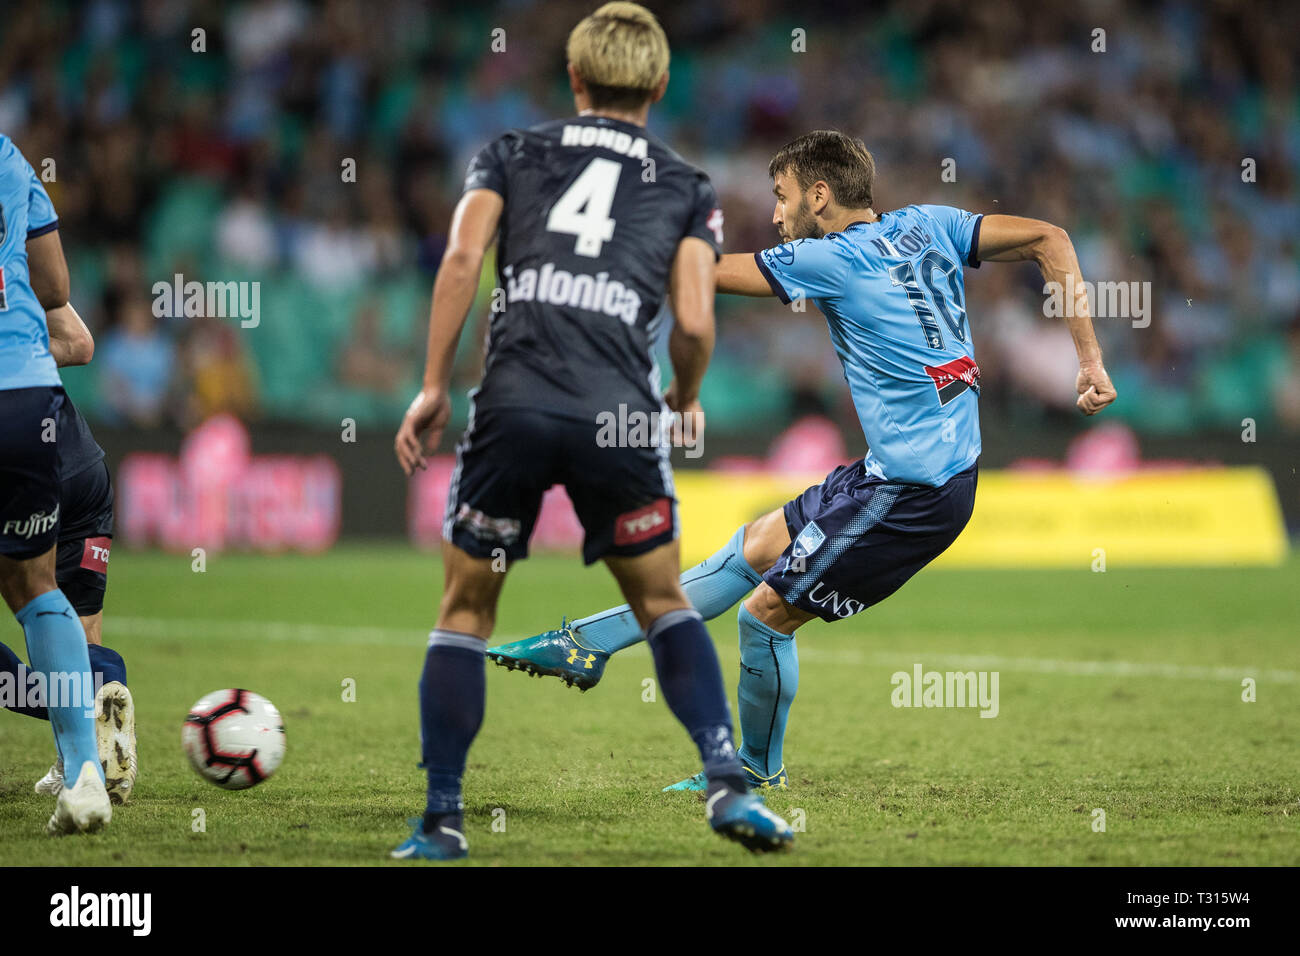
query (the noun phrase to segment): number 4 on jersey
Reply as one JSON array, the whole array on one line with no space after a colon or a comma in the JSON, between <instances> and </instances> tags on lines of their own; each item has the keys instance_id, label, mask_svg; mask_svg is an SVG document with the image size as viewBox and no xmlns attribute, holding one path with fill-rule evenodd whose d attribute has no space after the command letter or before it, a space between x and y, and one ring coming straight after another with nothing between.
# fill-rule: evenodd
<instances>
[{"instance_id":1,"label":"number 4 on jersey","mask_svg":"<svg viewBox=\"0 0 1300 956\"><path fill-rule=\"evenodd\" d=\"M554 204L548 216L546 226L548 231L576 236L574 254L593 258L599 256L604 242L612 240L616 222L609 217L622 168L621 163L595 157Z\"/></svg>"}]
</instances>

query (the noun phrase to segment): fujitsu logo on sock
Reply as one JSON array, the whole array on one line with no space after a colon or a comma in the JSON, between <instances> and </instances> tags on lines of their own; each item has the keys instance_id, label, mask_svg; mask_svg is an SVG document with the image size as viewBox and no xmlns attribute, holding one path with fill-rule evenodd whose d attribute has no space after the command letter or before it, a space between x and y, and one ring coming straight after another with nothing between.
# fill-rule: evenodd
<instances>
[{"instance_id":1,"label":"fujitsu logo on sock","mask_svg":"<svg viewBox=\"0 0 1300 956\"><path fill-rule=\"evenodd\" d=\"M152 900L151 893L82 893L77 885L73 885L68 893L56 893L51 898L50 926L71 928L82 927L104 928L117 927L131 928L134 936L148 936L151 931L151 918Z\"/></svg>"}]
</instances>

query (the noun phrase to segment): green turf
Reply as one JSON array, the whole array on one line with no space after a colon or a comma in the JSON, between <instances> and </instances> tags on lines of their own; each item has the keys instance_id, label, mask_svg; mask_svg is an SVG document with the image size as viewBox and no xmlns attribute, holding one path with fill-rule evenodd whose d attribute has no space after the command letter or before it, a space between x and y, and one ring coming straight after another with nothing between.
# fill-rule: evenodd
<instances>
[{"instance_id":1,"label":"green turf","mask_svg":"<svg viewBox=\"0 0 1300 956\"><path fill-rule=\"evenodd\" d=\"M926 571L885 604L833 627L815 622L801 631L801 682L785 749L793 788L769 798L773 808L804 823L792 854L758 859L708 833L698 796L658 790L697 769L691 747L662 702L642 702L652 661L642 645L614 659L601 686L586 694L489 666L487 722L470 757L465 796L472 864L1228 864L1300 864L1300 648L1300 561L1276 570ZM212 556L204 573L192 572L190 557L115 551L105 640L126 656L138 712L141 772L136 799L98 836L49 839L42 832L52 802L30 791L51 761L48 725L0 713L0 864L377 864L406 833L405 819L422 808L415 687L441 578L436 560L406 548L347 548L318 557ZM209 691L232 686L252 688L279 704L287 723L288 757L272 781L231 794L210 786L191 772L179 747L180 723L190 704ZM614 602L614 589L602 569L583 570L574 559L537 558L513 570L500 613L499 635L518 637ZM917 662L932 670L998 670L1001 713L985 720L974 710L894 708L890 675ZM737 659L734 612L712 623L733 701ZM0 625L0 638L21 650L22 637L13 621ZM1241 701L1244 676L1258 677L1257 702ZM1093 832L1093 809L1106 812L1106 832ZM356 680L356 703L342 700L346 678ZM193 832L196 808L206 815L206 832Z\"/></svg>"}]
</instances>

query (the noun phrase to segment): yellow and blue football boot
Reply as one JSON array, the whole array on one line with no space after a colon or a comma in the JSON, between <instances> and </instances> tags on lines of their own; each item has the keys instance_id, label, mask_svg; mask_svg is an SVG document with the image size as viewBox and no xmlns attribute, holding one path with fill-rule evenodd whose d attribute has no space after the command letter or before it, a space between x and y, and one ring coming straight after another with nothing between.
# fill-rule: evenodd
<instances>
[{"instance_id":1,"label":"yellow and blue football boot","mask_svg":"<svg viewBox=\"0 0 1300 956\"><path fill-rule=\"evenodd\" d=\"M578 641L575 631L563 620L561 627L523 640L487 648L486 656L499 665L512 670L520 670L532 676L556 676L566 684L585 691L596 685L601 678L610 655L603 651L585 647Z\"/></svg>"},{"instance_id":2,"label":"yellow and blue football boot","mask_svg":"<svg viewBox=\"0 0 1300 956\"><path fill-rule=\"evenodd\" d=\"M788 780L786 771L783 765L777 773L764 777L745 765L744 772L746 783L751 791L772 789L779 790L788 789ZM686 791L701 792L706 791L708 787L707 777L701 772L691 777L664 788L662 792Z\"/></svg>"}]
</instances>

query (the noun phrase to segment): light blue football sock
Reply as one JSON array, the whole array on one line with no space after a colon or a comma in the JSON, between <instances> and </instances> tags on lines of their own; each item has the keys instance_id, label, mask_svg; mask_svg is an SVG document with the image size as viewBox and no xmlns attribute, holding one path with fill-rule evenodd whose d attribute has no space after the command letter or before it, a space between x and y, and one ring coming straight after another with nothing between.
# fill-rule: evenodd
<instances>
[{"instance_id":1,"label":"light blue football sock","mask_svg":"<svg viewBox=\"0 0 1300 956\"><path fill-rule=\"evenodd\" d=\"M742 605L739 611L739 635L741 666L738 696L742 743L739 753L743 763L761 776L769 777L783 768L783 743L789 711L797 690L799 672L795 636L781 633L760 622Z\"/></svg>"},{"instance_id":2,"label":"light blue football sock","mask_svg":"<svg viewBox=\"0 0 1300 956\"><path fill-rule=\"evenodd\" d=\"M715 618L733 606L761 581L761 576L748 565L743 556L744 529L742 525L722 549L701 563L682 572L681 583L688 599L705 620ZM574 622L570 625L577 633L577 638L582 646L611 654L644 640L644 636L629 606L626 604Z\"/></svg>"},{"instance_id":3,"label":"light blue football sock","mask_svg":"<svg viewBox=\"0 0 1300 956\"><path fill-rule=\"evenodd\" d=\"M61 590L54 589L32 600L15 615L24 630L31 670L45 675L46 704L57 746L64 759L65 772L69 780L76 781L84 762L91 761L103 780L103 772L99 762L94 721L94 690L85 632L77 615Z\"/></svg>"}]
</instances>

